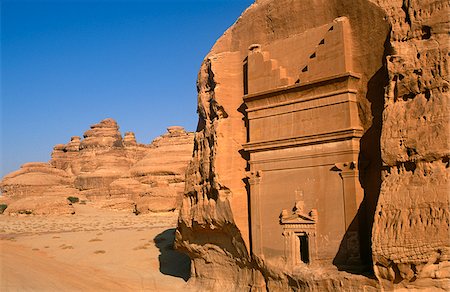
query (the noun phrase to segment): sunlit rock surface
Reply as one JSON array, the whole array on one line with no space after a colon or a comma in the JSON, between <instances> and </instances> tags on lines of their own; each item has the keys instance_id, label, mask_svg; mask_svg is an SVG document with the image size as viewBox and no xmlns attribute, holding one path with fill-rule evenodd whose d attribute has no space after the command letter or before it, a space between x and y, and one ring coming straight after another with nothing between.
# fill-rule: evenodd
<instances>
[{"instance_id":1,"label":"sunlit rock surface","mask_svg":"<svg viewBox=\"0 0 450 292\"><path fill-rule=\"evenodd\" d=\"M137 213L170 211L179 208L184 185L185 171L192 154L193 134L187 132L181 127L169 127L167 133L159 137L153 142L147 145L137 143L134 133L128 131L123 139L120 133L118 124L112 119L106 119L92 126L84 134L84 139L75 136L66 144L59 144L54 147L51 160L47 163L28 163L23 165L20 170L9 174L4 177L0 184L3 194L2 201L8 204L5 214L16 213L15 209L19 209L22 202L30 214L48 214L49 196L55 199L55 210L51 213L61 213L66 214L71 212L68 197L75 197L100 207L121 210L126 210ZM63 203L68 206L69 210L59 207ZM30 201L41 203L33 206Z\"/></svg>"},{"instance_id":2,"label":"sunlit rock surface","mask_svg":"<svg viewBox=\"0 0 450 292\"><path fill-rule=\"evenodd\" d=\"M193 281L199 282L209 289L326 290L356 291L385 288L426 288L445 289L449 283L449 262L448 101L448 20L449 6L447 1L328 0L324 1L260 0L247 9L231 28L217 41L201 65L197 81L199 122L194 142L194 153L187 172L186 188L177 231L176 246L191 256ZM347 140L357 142L349 148L356 158L346 163L323 160L329 171L336 171L334 182L330 173L307 166L304 175L272 177L274 169L260 171L255 161L267 147L297 150L300 146L314 154L303 158L312 161L321 155L316 145L328 145L322 152L343 150L338 144L324 144L318 140L335 136L334 141L345 141L346 137L316 132L307 136L302 131L319 127L330 131L344 122L350 122L354 135ZM320 234L320 224L341 228L343 219L345 228L329 238L331 245L317 239L316 258L324 263L321 269L312 264L289 265L289 240L284 247L281 225L275 215L301 201L297 197L296 184L306 189L304 203L308 212L318 209L317 235L325 238L326 234ZM294 116L292 112L301 111L289 94L297 90L316 100L338 95L328 81L352 74L358 79L356 88L347 87L350 103L358 108L347 113L333 110L317 115L310 110L321 105L319 101L307 105L304 111L312 114ZM342 209L338 193L354 192L353 214L343 207L342 216L322 204L334 204L336 210ZM269 162L285 170L291 162L284 149ZM345 23L341 37L326 39L334 29L333 23ZM343 182L349 173L354 177L353 185L338 189L340 177ZM269 107L272 113L259 116L248 111L250 105L255 113ZM282 137L252 142L253 137L265 136ZM334 189L323 191L328 184L336 185ZM275 119L283 115L287 117L282 123ZM253 98L254 104L247 103Z\"/></svg>"}]
</instances>

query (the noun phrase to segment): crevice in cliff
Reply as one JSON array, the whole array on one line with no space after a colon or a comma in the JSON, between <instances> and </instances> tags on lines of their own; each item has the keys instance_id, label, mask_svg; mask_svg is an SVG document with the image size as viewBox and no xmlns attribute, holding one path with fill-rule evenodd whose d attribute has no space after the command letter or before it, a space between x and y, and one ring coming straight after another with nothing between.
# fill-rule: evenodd
<instances>
[{"instance_id":1,"label":"crevice in cliff","mask_svg":"<svg viewBox=\"0 0 450 292\"><path fill-rule=\"evenodd\" d=\"M409 10L410 4L410 0L403 0L403 3L401 7L405 14L405 22L409 24L410 27L412 23Z\"/></svg>"}]
</instances>

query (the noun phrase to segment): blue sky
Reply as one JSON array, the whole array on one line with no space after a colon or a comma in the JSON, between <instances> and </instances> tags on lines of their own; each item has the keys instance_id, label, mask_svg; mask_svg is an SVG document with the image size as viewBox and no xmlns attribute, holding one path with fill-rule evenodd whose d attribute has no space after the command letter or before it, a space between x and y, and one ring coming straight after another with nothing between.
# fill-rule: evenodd
<instances>
[{"instance_id":1,"label":"blue sky","mask_svg":"<svg viewBox=\"0 0 450 292\"><path fill-rule=\"evenodd\" d=\"M1 0L1 176L19 168L22 163L33 161L49 161L53 145L68 142L71 136L81 135L92 125L107 117L113 117L120 125L122 134L127 131L134 131L139 142L150 143L152 139L164 132L167 126L180 125L191 131L195 130L197 121L196 106L196 79L200 64L214 43L254 0L211 0L109 1L105 0L89 1L66 0L54 1L15 1Z\"/></svg>"}]
</instances>

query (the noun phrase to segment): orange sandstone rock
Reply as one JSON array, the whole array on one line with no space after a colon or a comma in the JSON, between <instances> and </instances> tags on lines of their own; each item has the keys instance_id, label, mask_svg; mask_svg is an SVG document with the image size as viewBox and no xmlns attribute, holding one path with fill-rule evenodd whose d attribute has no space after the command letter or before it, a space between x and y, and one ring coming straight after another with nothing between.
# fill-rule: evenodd
<instances>
[{"instance_id":1,"label":"orange sandstone rock","mask_svg":"<svg viewBox=\"0 0 450 292\"><path fill-rule=\"evenodd\" d=\"M245 11L237 21L215 44L201 66L197 80L199 121L194 143L194 153L187 172L185 193L177 231L176 246L189 254L192 260L193 279L212 289L286 290L290 289L354 291L384 287L424 287L444 288L448 283L449 240L448 163L448 5L446 1L329 0L325 1L259 0ZM352 277L345 273L331 272L336 268L354 273L374 270L379 284L363 276Z\"/></svg>"},{"instance_id":2,"label":"orange sandstone rock","mask_svg":"<svg viewBox=\"0 0 450 292\"><path fill-rule=\"evenodd\" d=\"M67 145L60 144L55 146L52 153L52 158L49 163L30 163L23 165L21 169L4 177L0 184L4 196L1 200L8 203L7 214L17 213L22 204L27 206L28 210L32 203L53 197L55 204L66 204L69 209L61 209L61 214L72 213L67 197L78 197L99 207L137 212L152 212L171 211L179 207L184 186L185 169L192 152L193 133L188 133L181 127L170 127L167 133L156 139L152 144L146 145L137 143L133 132L128 132L122 140L117 123L112 119L105 119L85 132L83 141L75 135ZM49 214L49 202L37 204L33 210L33 214Z\"/></svg>"}]
</instances>

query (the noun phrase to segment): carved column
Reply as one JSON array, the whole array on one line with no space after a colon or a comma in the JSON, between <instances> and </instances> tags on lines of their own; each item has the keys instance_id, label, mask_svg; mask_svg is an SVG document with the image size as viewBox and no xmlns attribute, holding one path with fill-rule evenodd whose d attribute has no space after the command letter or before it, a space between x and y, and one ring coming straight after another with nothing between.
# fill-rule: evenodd
<instances>
[{"instance_id":1,"label":"carved column","mask_svg":"<svg viewBox=\"0 0 450 292\"><path fill-rule=\"evenodd\" d=\"M248 172L247 175L250 186L250 207L251 225L252 253L263 259L262 240L261 210L260 193L260 187L262 171L256 171L254 172Z\"/></svg>"},{"instance_id":2,"label":"carved column","mask_svg":"<svg viewBox=\"0 0 450 292\"><path fill-rule=\"evenodd\" d=\"M284 238L284 252L285 260L288 264L292 266L295 265L295 258L293 254L292 253L295 247L294 248L295 243L293 237L294 236L292 231L286 230L282 232L282 234Z\"/></svg>"},{"instance_id":3,"label":"carved column","mask_svg":"<svg viewBox=\"0 0 450 292\"><path fill-rule=\"evenodd\" d=\"M335 164L336 170L340 172L339 174L342 179L343 185L344 214L345 218L345 226L346 232L345 237L347 258L346 263L351 265L360 264L361 260L360 256L359 229L359 223L356 217L359 207L363 199L364 193L359 181L359 174L356 162L351 162L347 163L339 163ZM351 225L351 224L354 219L356 221Z\"/></svg>"},{"instance_id":4,"label":"carved column","mask_svg":"<svg viewBox=\"0 0 450 292\"><path fill-rule=\"evenodd\" d=\"M364 196L364 192L360 184L359 179L359 172L356 166L357 164L354 162L347 163L339 163L335 164L343 183L343 197L344 205L345 227L346 231L355 217L357 213L359 207L362 201Z\"/></svg>"},{"instance_id":5,"label":"carved column","mask_svg":"<svg viewBox=\"0 0 450 292\"><path fill-rule=\"evenodd\" d=\"M316 233L315 229L308 232L307 232L309 239L309 252L310 264L314 264L317 259L317 248Z\"/></svg>"}]
</instances>

